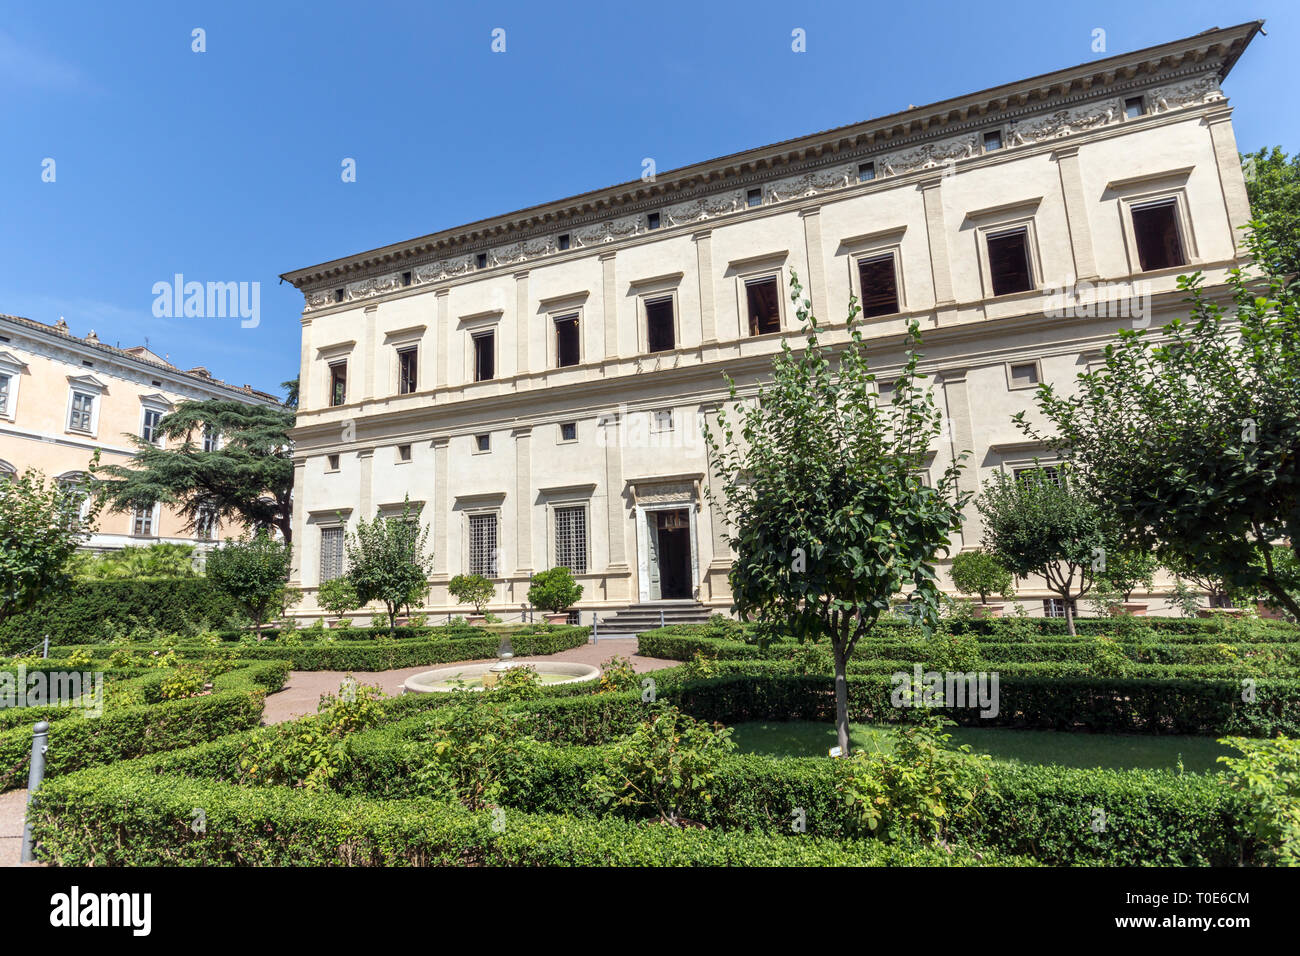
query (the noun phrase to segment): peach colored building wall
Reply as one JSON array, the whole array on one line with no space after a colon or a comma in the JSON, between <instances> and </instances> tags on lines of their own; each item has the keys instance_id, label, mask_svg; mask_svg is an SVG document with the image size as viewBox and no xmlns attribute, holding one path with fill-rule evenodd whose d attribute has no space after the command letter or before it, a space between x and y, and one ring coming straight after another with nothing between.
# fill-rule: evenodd
<instances>
[{"instance_id":1,"label":"peach colored building wall","mask_svg":"<svg viewBox=\"0 0 1300 956\"><path fill-rule=\"evenodd\" d=\"M18 317L0 316L0 471L41 470L47 477L72 479L86 471L96 448L102 464L125 464L136 454L130 436L142 436L147 413L165 414L183 400L234 399L256 404L275 404L275 397L247 388L237 388L210 377L204 369L180 370L145 348L120 349L100 344L92 331L80 339L61 326L51 326ZM215 526L210 537L201 540L172 509L157 506L144 525L133 514L102 510L88 548L101 550L160 542L206 544L232 529ZM89 397L89 415L73 414L76 395Z\"/></svg>"}]
</instances>

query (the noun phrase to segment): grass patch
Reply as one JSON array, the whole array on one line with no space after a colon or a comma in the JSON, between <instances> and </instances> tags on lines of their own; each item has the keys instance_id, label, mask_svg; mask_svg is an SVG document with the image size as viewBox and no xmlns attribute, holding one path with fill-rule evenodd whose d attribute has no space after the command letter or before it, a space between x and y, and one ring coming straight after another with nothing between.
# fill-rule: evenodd
<instances>
[{"instance_id":1,"label":"grass patch","mask_svg":"<svg viewBox=\"0 0 1300 956\"><path fill-rule=\"evenodd\" d=\"M1223 767L1215 762L1219 755L1232 755L1236 752L1218 744L1214 737L1099 734L993 728L950 727L954 745L968 744L974 752L990 754L997 761L1088 769L1176 769L1181 755L1184 769L1190 772L1219 772ZM828 723L803 721L756 721L733 724L733 739L741 752L794 757L824 756L836 743L835 728ZM852 744L865 750L889 749L893 743L889 726L853 723L851 727Z\"/></svg>"}]
</instances>

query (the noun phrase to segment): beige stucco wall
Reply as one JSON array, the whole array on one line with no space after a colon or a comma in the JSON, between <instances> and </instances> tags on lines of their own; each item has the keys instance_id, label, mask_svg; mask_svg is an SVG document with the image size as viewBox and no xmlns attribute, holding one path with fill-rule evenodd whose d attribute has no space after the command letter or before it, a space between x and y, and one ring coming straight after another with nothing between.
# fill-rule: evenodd
<instances>
[{"instance_id":1,"label":"beige stucco wall","mask_svg":"<svg viewBox=\"0 0 1300 956\"><path fill-rule=\"evenodd\" d=\"M922 323L925 361L947 421L931 467L938 475L959 451L970 451L963 487L974 490L995 471L1031 461L1037 452L1010 420L1019 411L1037 421L1030 391L1010 388L1008 363L1039 362L1043 378L1065 388L1127 319L1047 316L1045 292L1078 279L1144 283L1158 326L1181 312L1176 276L1200 268L1214 286L1235 262L1234 230L1248 218L1226 103L1217 90L1130 121L1118 117L1057 139L1042 138L950 164L791 196L763 180L764 203L705 221L638 230L628 237L399 289L337 303L310 296L303 320L303 385L297 440L295 575L310 597L319 580L319 527L410 498L421 503L437 556L429 607L438 612L456 609L444 587L449 576L466 570L465 513L479 507L500 512L498 612L519 608L529 573L552 566L549 506L557 500L582 501L588 506L589 567L582 608L597 609L635 602L644 592L645 565L637 507L682 494L672 480L708 479L704 448L683 426L725 398L724 371L752 393L784 336L798 331L788 300L781 335L750 337L741 311L743 279L757 271L779 269L783 293L796 270L832 341L845 339L842 322L854 284L855 254L896 247L902 282L903 312L868 322L868 336L882 379L902 366L901 337L910 318ZM1124 199L1154 191L1181 197L1191 262L1181 269L1139 275L1130 251ZM1014 219L1032 222L1036 289L993 298L980 252L981 230ZM697 596L723 609L728 605L725 540L707 500L692 490ZM668 292L676 295L677 349L647 354L640 299ZM583 361L573 368L555 369L551 318L579 313ZM470 334L490 326L496 328L497 376L490 382L472 383ZM396 347L419 345L420 386L413 395L396 396ZM639 413L672 407L679 428L665 447L634 427ZM349 361L348 403L327 407L329 361ZM982 532L973 506L956 547L977 547ZM1019 589L1031 612L1041 613L1042 586L1031 580ZM558 442L560 422L577 422L578 442ZM1148 599L1155 613L1166 611L1164 581ZM491 434L491 452L475 454L474 435ZM397 463L396 446L410 443L412 461ZM339 455L338 471L326 469L328 455Z\"/></svg>"}]
</instances>

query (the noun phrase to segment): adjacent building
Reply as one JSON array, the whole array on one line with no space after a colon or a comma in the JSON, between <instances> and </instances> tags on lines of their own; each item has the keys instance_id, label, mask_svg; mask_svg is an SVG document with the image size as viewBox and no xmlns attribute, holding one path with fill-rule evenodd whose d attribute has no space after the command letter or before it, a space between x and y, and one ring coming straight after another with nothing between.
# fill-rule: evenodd
<instances>
[{"instance_id":1,"label":"adjacent building","mask_svg":"<svg viewBox=\"0 0 1300 956\"><path fill-rule=\"evenodd\" d=\"M925 358L947 425L930 461L936 475L960 452L970 452L962 483L972 492L993 472L1029 469L1050 450L1026 440L1011 416L1033 410L1033 388L1045 380L1068 386L1121 327L1163 324L1184 308L1176 277L1199 269L1213 291L1237 263L1249 205L1223 81L1260 26L1251 23L1199 35L614 186L286 273L303 294L300 410L295 431L295 578L308 594L343 569L343 534L361 516L399 513L407 500L430 531L435 557L429 609L454 610L446 583L457 572L483 573L497 581L497 611L519 609L531 574L559 564L572 568L585 588L582 608L601 611L646 602L693 599L720 610L729 606L727 530L704 492L711 476L700 428L727 400L724 371L752 395L784 342L800 335L788 292L796 273L831 340L844 340L848 299L861 300L874 361L883 382L902 365L901 341L908 320L922 324ZM1048 591L1029 581L1019 595L1035 613L1061 613ZM978 547L983 529L973 506L957 546ZM1166 608L1160 589L1133 599Z\"/></svg>"},{"instance_id":2,"label":"adjacent building","mask_svg":"<svg viewBox=\"0 0 1300 956\"><path fill-rule=\"evenodd\" d=\"M131 436L162 444L158 425L163 416L184 400L228 399L255 404L279 405L276 396L216 380L203 366L182 370L143 346L120 348L101 343L93 330L83 337L74 336L64 321L51 325L0 313L0 473L16 473L32 467L65 484L84 485L92 455L99 450L101 465L127 463L137 454ZM85 547L99 551L160 542L182 543L210 547L225 533L239 533L239 528L224 529L214 517L189 528L183 518L167 507L156 506L131 513L100 511L96 530ZM222 436L207 432L201 437L205 450L218 448Z\"/></svg>"}]
</instances>

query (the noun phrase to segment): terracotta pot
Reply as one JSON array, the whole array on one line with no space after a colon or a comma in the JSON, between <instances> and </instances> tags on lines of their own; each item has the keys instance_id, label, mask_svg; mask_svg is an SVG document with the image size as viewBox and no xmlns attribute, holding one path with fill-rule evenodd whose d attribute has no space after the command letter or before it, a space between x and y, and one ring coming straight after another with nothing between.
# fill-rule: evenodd
<instances>
[{"instance_id":1,"label":"terracotta pot","mask_svg":"<svg viewBox=\"0 0 1300 956\"><path fill-rule=\"evenodd\" d=\"M467 623L472 626L481 626L487 624L487 619L485 615L474 614L472 613L467 616Z\"/></svg>"},{"instance_id":2,"label":"terracotta pot","mask_svg":"<svg viewBox=\"0 0 1300 956\"><path fill-rule=\"evenodd\" d=\"M546 612L544 616L548 624L557 625L562 625L567 623L568 619L568 612L557 612L559 613Z\"/></svg>"},{"instance_id":3,"label":"terracotta pot","mask_svg":"<svg viewBox=\"0 0 1300 956\"><path fill-rule=\"evenodd\" d=\"M973 616L976 618L1000 618L1004 610L1004 605L1000 604L975 604L973 607Z\"/></svg>"},{"instance_id":4,"label":"terracotta pot","mask_svg":"<svg viewBox=\"0 0 1300 956\"><path fill-rule=\"evenodd\" d=\"M1144 603L1130 602L1117 605L1110 605L1109 612L1112 617L1126 616L1146 616L1148 605Z\"/></svg>"},{"instance_id":5,"label":"terracotta pot","mask_svg":"<svg viewBox=\"0 0 1300 956\"><path fill-rule=\"evenodd\" d=\"M403 627L409 625L410 618L406 616L396 616L393 622L395 627Z\"/></svg>"}]
</instances>

